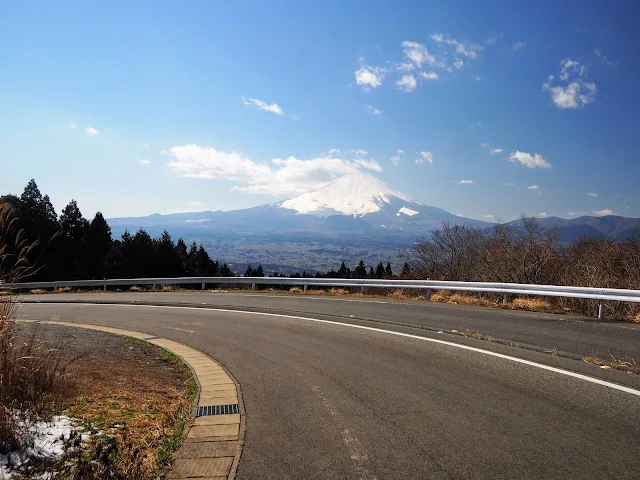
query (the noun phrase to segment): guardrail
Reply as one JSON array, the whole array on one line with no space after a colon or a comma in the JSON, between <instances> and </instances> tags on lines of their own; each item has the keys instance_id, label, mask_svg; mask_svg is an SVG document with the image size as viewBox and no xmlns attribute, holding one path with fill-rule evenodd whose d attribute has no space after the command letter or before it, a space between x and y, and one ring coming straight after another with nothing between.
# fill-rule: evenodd
<instances>
[{"instance_id":1,"label":"guardrail","mask_svg":"<svg viewBox=\"0 0 640 480\"><path fill-rule=\"evenodd\" d=\"M147 278L88 280L45 282L35 282L3 284L1 288L10 290L53 289L64 287L87 287L102 288L106 291L108 287L143 285L171 285L200 284L203 291L206 285L220 284L229 285L250 285L254 291L257 285L275 285L302 286L305 292L309 286L326 287L360 287L363 294L366 287L424 290L427 300L433 290L465 291L476 292L498 293L503 295L503 303L507 303L511 295L526 295L599 300L598 318L603 318L604 301L640 302L640 291L635 290L546 285L476 282L463 282L420 280L339 279L317 278L257 277L179 277L177 278Z\"/></svg>"}]
</instances>

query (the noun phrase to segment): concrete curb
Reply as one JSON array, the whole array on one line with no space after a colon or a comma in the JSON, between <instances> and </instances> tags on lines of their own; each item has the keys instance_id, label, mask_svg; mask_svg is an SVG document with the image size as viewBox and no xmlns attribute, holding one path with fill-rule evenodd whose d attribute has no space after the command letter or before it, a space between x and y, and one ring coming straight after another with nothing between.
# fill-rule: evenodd
<instances>
[{"instance_id":1,"label":"concrete curb","mask_svg":"<svg viewBox=\"0 0 640 480\"><path fill-rule=\"evenodd\" d=\"M182 445L176 453L172 464L165 477L168 480L197 479L224 480L232 480L237 470L244 443L246 428L244 407L239 383L233 378L226 368L201 351L177 342L147 333L88 324L44 320L37 323L89 329L135 338L165 349L177 356L191 369L198 385L198 393L192 421L188 428ZM196 417L197 407L212 407L237 404L239 413L211 415Z\"/></svg>"}]
</instances>

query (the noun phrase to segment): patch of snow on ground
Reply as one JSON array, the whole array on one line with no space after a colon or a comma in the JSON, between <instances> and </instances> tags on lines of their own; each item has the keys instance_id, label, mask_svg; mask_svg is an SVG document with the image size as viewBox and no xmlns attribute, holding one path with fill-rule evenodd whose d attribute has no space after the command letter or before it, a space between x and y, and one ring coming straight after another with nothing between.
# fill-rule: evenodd
<instances>
[{"instance_id":1,"label":"patch of snow on ground","mask_svg":"<svg viewBox=\"0 0 640 480\"><path fill-rule=\"evenodd\" d=\"M51 422L40 421L29 425L22 443L29 445L5 455L0 455L0 479L11 479L21 477L18 473L19 467L31 458L60 458L64 452L64 441L69 439L71 435L77 428L74 422L71 418L64 416L54 416Z\"/></svg>"},{"instance_id":2,"label":"patch of snow on ground","mask_svg":"<svg viewBox=\"0 0 640 480\"><path fill-rule=\"evenodd\" d=\"M401 207L397 215L398 216L400 216L401 213L406 215L411 216L418 214L419 212L416 211L408 208L406 207Z\"/></svg>"}]
</instances>

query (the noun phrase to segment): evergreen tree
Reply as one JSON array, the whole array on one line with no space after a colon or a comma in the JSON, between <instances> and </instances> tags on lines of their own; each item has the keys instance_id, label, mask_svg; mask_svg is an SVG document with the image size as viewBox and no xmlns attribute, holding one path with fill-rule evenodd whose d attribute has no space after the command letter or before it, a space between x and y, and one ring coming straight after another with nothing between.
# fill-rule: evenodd
<instances>
[{"instance_id":1,"label":"evergreen tree","mask_svg":"<svg viewBox=\"0 0 640 480\"><path fill-rule=\"evenodd\" d=\"M343 261L337 273L337 278L347 278L349 277L348 272L348 270L344 262Z\"/></svg>"},{"instance_id":2,"label":"evergreen tree","mask_svg":"<svg viewBox=\"0 0 640 480\"><path fill-rule=\"evenodd\" d=\"M404 277L405 277L411 274L411 270L410 266L408 262L405 262L403 266L402 273L400 274Z\"/></svg>"},{"instance_id":3,"label":"evergreen tree","mask_svg":"<svg viewBox=\"0 0 640 480\"><path fill-rule=\"evenodd\" d=\"M377 265L375 274L376 278L380 279L383 277L384 273L384 267L382 263L381 262Z\"/></svg>"},{"instance_id":4,"label":"evergreen tree","mask_svg":"<svg viewBox=\"0 0 640 480\"><path fill-rule=\"evenodd\" d=\"M180 262L180 271L179 276L190 276L189 261L188 253L186 244L182 238L179 238L176 244L175 248L176 254Z\"/></svg>"},{"instance_id":5,"label":"evergreen tree","mask_svg":"<svg viewBox=\"0 0 640 480\"><path fill-rule=\"evenodd\" d=\"M251 277L255 276L254 274L254 270L250 264L249 264L246 269L244 275L244 277Z\"/></svg>"},{"instance_id":6,"label":"evergreen tree","mask_svg":"<svg viewBox=\"0 0 640 480\"><path fill-rule=\"evenodd\" d=\"M111 229L104 218L101 212L97 212L89 226L87 238L91 259L90 271L93 278L103 278L106 272L105 267L105 260L112 247Z\"/></svg>"},{"instance_id":7,"label":"evergreen tree","mask_svg":"<svg viewBox=\"0 0 640 480\"><path fill-rule=\"evenodd\" d=\"M390 263L391 262L388 262L385 269L385 275L388 277L392 277L393 275L392 269Z\"/></svg>"},{"instance_id":8,"label":"evergreen tree","mask_svg":"<svg viewBox=\"0 0 640 480\"><path fill-rule=\"evenodd\" d=\"M219 276L224 277L232 277L234 276L232 271L230 269L226 263L225 263L220 267Z\"/></svg>"},{"instance_id":9,"label":"evergreen tree","mask_svg":"<svg viewBox=\"0 0 640 480\"><path fill-rule=\"evenodd\" d=\"M126 251L126 257L130 272L130 278L145 278L157 276L158 264L158 258L153 240L145 230L141 229L131 238L130 246Z\"/></svg>"},{"instance_id":10,"label":"evergreen tree","mask_svg":"<svg viewBox=\"0 0 640 480\"><path fill-rule=\"evenodd\" d=\"M372 278L371 279L375 278L375 273L373 267L371 266L369 271L368 278Z\"/></svg>"},{"instance_id":11,"label":"evergreen tree","mask_svg":"<svg viewBox=\"0 0 640 480\"><path fill-rule=\"evenodd\" d=\"M76 201L72 200L63 210L60 219L60 223L62 234L66 237L74 241L80 241L84 239L88 229L89 223L82 215Z\"/></svg>"},{"instance_id":12,"label":"evergreen tree","mask_svg":"<svg viewBox=\"0 0 640 480\"><path fill-rule=\"evenodd\" d=\"M366 278L367 274L366 266L365 265L363 261L364 260L361 260L356 268L355 267L354 273L354 277L357 278Z\"/></svg>"},{"instance_id":13,"label":"evergreen tree","mask_svg":"<svg viewBox=\"0 0 640 480\"><path fill-rule=\"evenodd\" d=\"M260 265L254 270L253 275L253 276L258 277L264 277L264 274L262 265Z\"/></svg>"},{"instance_id":14,"label":"evergreen tree","mask_svg":"<svg viewBox=\"0 0 640 480\"><path fill-rule=\"evenodd\" d=\"M62 279L80 279L90 277L90 253L87 238L89 227L89 223L83 216L75 200L73 200L63 209L60 219L60 225L62 237L57 244L57 256L60 260L59 274Z\"/></svg>"},{"instance_id":15,"label":"evergreen tree","mask_svg":"<svg viewBox=\"0 0 640 480\"><path fill-rule=\"evenodd\" d=\"M182 260L173 242L169 233L165 230L160 238L156 243L157 247L158 265L158 274L162 277L174 278L181 276L183 269Z\"/></svg>"}]
</instances>

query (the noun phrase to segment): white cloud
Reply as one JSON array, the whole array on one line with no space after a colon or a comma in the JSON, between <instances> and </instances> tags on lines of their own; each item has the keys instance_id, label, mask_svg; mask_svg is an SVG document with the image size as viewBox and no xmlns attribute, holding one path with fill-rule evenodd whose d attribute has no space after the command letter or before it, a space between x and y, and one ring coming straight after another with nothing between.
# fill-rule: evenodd
<instances>
[{"instance_id":1,"label":"white cloud","mask_svg":"<svg viewBox=\"0 0 640 480\"><path fill-rule=\"evenodd\" d=\"M496 34L490 35L485 42L485 43L490 44L494 44L498 41L502 39L504 36L504 34L502 33L498 33Z\"/></svg>"},{"instance_id":2,"label":"white cloud","mask_svg":"<svg viewBox=\"0 0 640 480\"><path fill-rule=\"evenodd\" d=\"M140 145L142 146L140 147L146 148L144 149L148 149L151 147L148 144L144 143Z\"/></svg>"},{"instance_id":3,"label":"white cloud","mask_svg":"<svg viewBox=\"0 0 640 480\"><path fill-rule=\"evenodd\" d=\"M476 59L478 55L477 52L482 51L484 47L480 45L467 42L459 42L454 38L449 35L437 34L433 34L431 38L437 43L441 44L445 44L454 46L457 54L462 55L468 58L472 59Z\"/></svg>"},{"instance_id":4,"label":"white cloud","mask_svg":"<svg viewBox=\"0 0 640 480\"><path fill-rule=\"evenodd\" d=\"M600 49L596 49L595 51L594 49L594 54L597 56L601 63L602 63L608 66L616 66L618 62L613 62L608 59L606 55L602 54L601 50Z\"/></svg>"},{"instance_id":5,"label":"white cloud","mask_svg":"<svg viewBox=\"0 0 640 480\"><path fill-rule=\"evenodd\" d=\"M509 155L508 160L513 163L525 166L529 168L550 168L552 167L551 163L547 162L542 156L537 153L533 154L518 151L514 151Z\"/></svg>"},{"instance_id":6,"label":"white cloud","mask_svg":"<svg viewBox=\"0 0 640 480\"><path fill-rule=\"evenodd\" d=\"M515 50L519 50L524 48L525 46L526 48L526 43L524 42L517 42L513 44L512 47Z\"/></svg>"},{"instance_id":7,"label":"white cloud","mask_svg":"<svg viewBox=\"0 0 640 480\"><path fill-rule=\"evenodd\" d=\"M135 161L144 166L148 166L151 163L150 160L146 159L136 158Z\"/></svg>"},{"instance_id":8,"label":"white cloud","mask_svg":"<svg viewBox=\"0 0 640 480\"><path fill-rule=\"evenodd\" d=\"M492 148L490 152L491 155L494 155L503 153L505 151L501 148Z\"/></svg>"},{"instance_id":9,"label":"white cloud","mask_svg":"<svg viewBox=\"0 0 640 480\"><path fill-rule=\"evenodd\" d=\"M362 169L380 172L383 168L374 160L357 159L353 161L337 158L328 155L306 160L293 157L272 159L270 163L266 162L254 162L236 151L228 152L220 151L214 148L191 144L172 147L168 154L172 157L166 166L175 174L182 177L206 179L221 179L241 183L233 188L234 190L257 194L281 195L302 193L317 187L339 176Z\"/></svg>"},{"instance_id":10,"label":"white cloud","mask_svg":"<svg viewBox=\"0 0 640 480\"><path fill-rule=\"evenodd\" d=\"M475 78L476 81L482 82L486 82L489 80L486 77L478 75L476 75Z\"/></svg>"},{"instance_id":11,"label":"white cloud","mask_svg":"<svg viewBox=\"0 0 640 480\"><path fill-rule=\"evenodd\" d=\"M496 217L496 216L492 214L487 214L489 215L484 215L481 217L488 219L495 219Z\"/></svg>"},{"instance_id":12,"label":"white cloud","mask_svg":"<svg viewBox=\"0 0 640 480\"><path fill-rule=\"evenodd\" d=\"M558 80L557 82L553 74L549 76L547 82L543 84L543 90L549 92L552 100L557 107L561 109L576 109L587 105L595 101L597 90L595 83L589 81L586 75L586 70L584 66L577 61L568 58L561 62L561 68Z\"/></svg>"},{"instance_id":13,"label":"white cloud","mask_svg":"<svg viewBox=\"0 0 640 480\"><path fill-rule=\"evenodd\" d=\"M333 148L328 151L329 156L330 155L332 155L341 153L340 149Z\"/></svg>"},{"instance_id":14,"label":"white cloud","mask_svg":"<svg viewBox=\"0 0 640 480\"><path fill-rule=\"evenodd\" d=\"M585 212L575 212L569 211L568 214L570 216L580 216L585 215Z\"/></svg>"},{"instance_id":15,"label":"white cloud","mask_svg":"<svg viewBox=\"0 0 640 480\"><path fill-rule=\"evenodd\" d=\"M398 155L391 157L390 161L396 166L398 166L400 162L400 156Z\"/></svg>"},{"instance_id":16,"label":"white cloud","mask_svg":"<svg viewBox=\"0 0 640 480\"><path fill-rule=\"evenodd\" d=\"M603 209L601 210L595 210L594 209L593 214L597 216L602 216L613 215L613 210L609 209Z\"/></svg>"},{"instance_id":17,"label":"white cloud","mask_svg":"<svg viewBox=\"0 0 640 480\"><path fill-rule=\"evenodd\" d=\"M69 127L72 129L76 129L77 128L77 124L73 121L70 121L69 123Z\"/></svg>"},{"instance_id":18,"label":"white cloud","mask_svg":"<svg viewBox=\"0 0 640 480\"><path fill-rule=\"evenodd\" d=\"M382 111L370 105L363 105L363 106L367 112L373 115L378 115L382 114Z\"/></svg>"},{"instance_id":19,"label":"white cloud","mask_svg":"<svg viewBox=\"0 0 640 480\"><path fill-rule=\"evenodd\" d=\"M85 129L85 132L88 136L93 137L99 135L99 132L94 128L90 126Z\"/></svg>"},{"instance_id":20,"label":"white cloud","mask_svg":"<svg viewBox=\"0 0 640 480\"><path fill-rule=\"evenodd\" d=\"M461 184L472 184L475 182L472 180L461 180L459 181L454 181L454 183Z\"/></svg>"},{"instance_id":21,"label":"white cloud","mask_svg":"<svg viewBox=\"0 0 640 480\"><path fill-rule=\"evenodd\" d=\"M535 190L535 191L539 190L539 186L537 185L531 185L526 188L530 190Z\"/></svg>"},{"instance_id":22,"label":"white cloud","mask_svg":"<svg viewBox=\"0 0 640 480\"><path fill-rule=\"evenodd\" d=\"M411 74L405 74L398 80L395 83L399 90L403 91L408 93L412 91L416 88L417 84L415 77Z\"/></svg>"},{"instance_id":23,"label":"white cloud","mask_svg":"<svg viewBox=\"0 0 640 480\"><path fill-rule=\"evenodd\" d=\"M245 105L251 105L255 106L261 110L271 112L279 116L284 116L284 111L278 104L274 103L273 104L269 104L261 100L253 98L246 98L242 95L242 100Z\"/></svg>"},{"instance_id":24,"label":"white cloud","mask_svg":"<svg viewBox=\"0 0 640 480\"><path fill-rule=\"evenodd\" d=\"M397 152L399 154L404 154L405 152L404 150L400 149L398 149Z\"/></svg>"},{"instance_id":25,"label":"white cloud","mask_svg":"<svg viewBox=\"0 0 640 480\"><path fill-rule=\"evenodd\" d=\"M425 164L423 163L427 162L431 165L433 165L433 156L431 152L429 151L424 151L420 152L420 157L419 157L414 160L416 164L420 165L421 164Z\"/></svg>"},{"instance_id":26,"label":"white cloud","mask_svg":"<svg viewBox=\"0 0 640 480\"><path fill-rule=\"evenodd\" d=\"M396 71L397 70L404 73L407 72L412 72L416 68L414 64L409 62L401 62L403 63L399 63L396 67Z\"/></svg>"},{"instance_id":27,"label":"white cloud","mask_svg":"<svg viewBox=\"0 0 640 480\"><path fill-rule=\"evenodd\" d=\"M474 129L478 127L483 125L483 122L481 121L479 121L475 123L470 126L471 129Z\"/></svg>"},{"instance_id":28,"label":"white cloud","mask_svg":"<svg viewBox=\"0 0 640 480\"><path fill-rule=\"evenodd\" d=\"M549 215L545 212L540 212L537 216L541 218L544 218L548 216Z\"/></svg>"},{"instance_id":29,"label":"white cloud","mask_svg":"<svg viewBox=\"0 0 640 480\"><path fill-rule=\"evenodd\" d=\"M363 91L368 91L372 88L376 88L381 86L385 76L386 70L380 67L374 66L363 66L354 73L356 79L356 83L362 87Z\"/></svg>"},{"instance_id":30,"label":"white cloud","mask_svg":"<svg viewBox=\"0 0 640 480\"><path fill-rule=\"evenodd\" d=\"M419 43L411 41L405 41L400 45L402 45L405 58L414 65L420 68L424 64L434 64L436 61L435 56L430 54L425 46Z\"/></svg>"},{"instance_id":31,"label":"white cloud","mask_svg":"<svg viewBox=\"0 0 640 480\"><path fill-rule=\"evenodd\" d=\"M439 76L436 72L420 72L419 75L422 79L427 80L436 80L440 77Z\"/></svg>"},{"instance_id":32,"label":"white cloud","mask_svg":"<svg viewBox=\"0 0 640 480\"><path fill-rule=\"evenodd\" d=\"M459 70L463 68L464 66L464 62L462 59L456 58L456 59L453 64L454 67Z\"/></svg>"},{"instance_id":33,"label":"white cloud","mask_svg":"<svg viewBox=\"0 0 640 480\"><path fill-rule=\"evenodd\" d=\"M489 143L485 142L483 142L480 146L483 148L489 148Z\"/></svg>"},{"instance_id":34,"label":"white cloud","mask_svg":"<svg viewBox=\"0 0 640 480\"><path fill-rule=\"evenodd\" d=\"M597 197L598 195L599 194L594 192L590 192L589 191L588 196L593 197Z\"/></svg>"},{"instance_id":35,"label":"white cloud","mask_svg":"<svg viewBox=\"0 0 640 480\"><path fill-rule=\"evenodd\" d=\"M302 118L298 115L293 114L291 117L294 121L298 121Z\"/></svg>"},{"instance_id":36,"label":"white cloud","mask_svg":"<svg viewBox=\"0 0 640 480\"><path fill-rule=\"evenodd\" d=\"M345 153L347 154L351 154L357 156L363 156L367 155L368 152L366 150L362 149L353 149L346 152Z\"/></svg>"}]
</instances>

